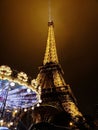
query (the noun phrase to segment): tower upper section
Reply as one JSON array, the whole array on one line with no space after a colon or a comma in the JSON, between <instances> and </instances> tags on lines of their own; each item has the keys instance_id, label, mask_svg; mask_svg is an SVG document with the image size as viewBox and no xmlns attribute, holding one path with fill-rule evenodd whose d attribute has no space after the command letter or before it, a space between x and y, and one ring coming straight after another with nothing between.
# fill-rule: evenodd
<instances>
[{"instance_id":1,"label":"tower upper section","mask_svg":"<svg viewBox=\"0 0 98 130\"><path fill-rule=\"evenodd\" d=\"M51 22L48 22L48 36L47 40L46 49L44 57L43 64L44 65L47 63L53 62L54 63L58 63L58 58L57 54L56 45L54 31L54 25L53 21L49 21Z\"/></svg>"}]
</instances>

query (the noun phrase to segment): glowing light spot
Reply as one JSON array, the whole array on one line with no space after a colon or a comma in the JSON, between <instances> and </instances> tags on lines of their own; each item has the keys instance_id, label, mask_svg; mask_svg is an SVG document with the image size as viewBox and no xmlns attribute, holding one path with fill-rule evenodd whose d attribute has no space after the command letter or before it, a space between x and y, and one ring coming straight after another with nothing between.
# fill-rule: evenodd
<instances>
[{"instance_id":1,"label":"glowing light spot","mask_svg":"<svg viewBox=\"0 0 98 130\"><path fill-rule=\"evenodd\" d=\"M10 86L15 86L15 84L16 83L12 82L11 81Z\"/></svg>"},{"instance_id":2,"label":"glowing light spot","mask_svg":"<svg viewBox=\"0 0 98 130\"><path fill-rule=\"evenodd\" d=\"M40 103L43 101L40 99L39 102Z\"/></svg>"},{"instance_id":3,"label":"glowing light spot","mask_svg":"<svg viewBox=\"0 0 98 130\"><path fill-rule=\"evenodd\" d=\"M10 122L11 127L13 124L13 122Z\"/></svg>"},{"instance_id":4,"label":"glowing light spot","mask_svg":"<svg viewBox=\"0 0 98 130\"><path fill-rule=\"evenodd\" d=\"M37 106L38 107L41 105L38 103Z\"/></svg>"},{"instance_id":5,"label":"glowing light spot","mask_svg":"<svg viewBox=\"0 0 98 130\"><path fill-rule=\"evenodd\" d=\"M71 122L68 124L71 126L73 126L73 123Z\"/></svg>"},{"instance_id":6,"label":"glowing light spot","mask_svg":"<svg viewBox=\"0 0 98 130\"><path fill-rule=\"evenodd\" d=\"M24 109L24 112L27 112L27 109Z\"/></svg>"},{"instance_id":7,"label":"glowing light spot","mask_svg":"<svg viewBox=\"0 0 98 130\"><path fill-rule=\"evenodd\" d=\"M27 89L27 92L30 93L32 91L29 89Z\"/></svg>"},{"instance_id":8,"label":"glowing light spot","mask_svg":"<svg viewBox=\"0 0 98 130\"><path fill-rule=\"evenodd\" d=\"M33 110L34 110L34 107L30 108Z\"/></svg>"}]
</instances>

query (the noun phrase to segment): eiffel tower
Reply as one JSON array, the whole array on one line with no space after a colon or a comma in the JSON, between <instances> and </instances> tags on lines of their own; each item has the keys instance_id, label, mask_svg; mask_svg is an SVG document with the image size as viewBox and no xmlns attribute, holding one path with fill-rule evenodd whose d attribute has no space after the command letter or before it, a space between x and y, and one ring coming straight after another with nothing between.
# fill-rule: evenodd
<instances>
[{"instance_id":1,"label":"eiffel tower","mask_svg":"<svg viewBox=\"0 0 98 130\"><path fill-rule=\"evenodd\" d=\"M40 110L42 113L46 111L47 111L46 114L45 121L46 121L49 115L49 114L53 116L60 112L64 112L70 115L70 122L68 122L67 126L73 127L73 126L77 127L77 124L80 122L82 122L83 125L86 124L85 121L85 119L82 114L79 110L78 108L76 99L69 85L67 84L66 83L63 77L63 73L64 74L58 59L57 51L56 46L54 31L54 24L50 17L48 24L48 36L47 40L46 49L44 57L43 64L40 68L39 66L39 75L38 73L36 80L40 87L41 85L41 96L42 102L40 105Z\"/></svg>"}]
</instances>

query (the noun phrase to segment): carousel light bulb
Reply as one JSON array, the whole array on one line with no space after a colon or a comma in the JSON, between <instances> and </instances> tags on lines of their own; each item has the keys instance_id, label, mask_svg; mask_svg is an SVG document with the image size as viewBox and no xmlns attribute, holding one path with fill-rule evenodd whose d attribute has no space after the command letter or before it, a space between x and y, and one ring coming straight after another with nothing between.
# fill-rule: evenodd
<instances>
[{"instance_id":1,"label":"carousel light bulb","mask_svg":"<svg viewBox=\"0 0 98 130\"><path fill-rule=\"evenodd\" d=\"M0 119L0 123L3 123L3 118L1 121Z\"/></svg>"},{"instance_id":2,"label":"carousel light bulb","mask_svg":"<svg viewBox=\"0 0 98 130\"><path fill-rule=\"evenodd\" d=\"M38 107L41 105L38 103L37 106Z\"/></svg>"},{"instance_id":3,"label":"carousel light bulb","mask_svg":"<svg viewBox=\"0 0 98 130\"><path fill-rule=\"evenodd\" d=\"M13 124L13 122L10 122L11 127Z\"/></svg>"},{"instance_id":4,"label":"carousel light bulb","mask_svg":"<svg viewBox=\"0 0 98 130\"><path fill-rule=\"evenodd\" d=\"M32 91L29 89L27 89L27 92L30 93Z\"/></svg>"},{"instance_id":5,"label":"carousel light bulb","mask_svg":"<svg viewBox=\"0 0 98 130\"><path fill-rule=\"evenodd\" d=\"M9 122L7 125L9 128L11 126Z\"/></svg>"},{"instance_id":6,"label":"carousel light bulb","mask_svg":"<svg viewBox=\"0 0 98 130\"><path fill-rule=\"evenodd\" d=\"M0 126L3 126L4 120L2 120L4 119L0 120Z\"/></svg>"},{"instance_id":7,"label":"carousel light bulb","mask_svg":"<svg viewBox=\"0 0 98 130\"><path fill-rule=\"evenodd\" d=\"M73 126L73 122L70 122L69 125L72 126Z\"/></svg>"},{"instance_id":8,"label":"carousel light bulb","mask_svg":"<svg viewBox=\"0 0 98 130\"><path fill-rule=\"evenodd\" d=\"M34 110L34 107L30 108L33 110Z\"/></svg>"},{"instance_id":9,"label":"carousel light bulb","mask_svg":"<svg viewBox=\"0 0 98 130\"><path fill-rule=\"evenodd\" d=\"M12 86L15 86L15 84L16 83L12 82L11 81L10 86L14 87Z\"/></svg>"},{"instance_id":10,"label":"carousel light bulb","mask_svg":"<svg viewBox=\"0 0 98 130\"><path fill-rule=\"evenodd\" d=\"M17 111L19 110L15 110L15 113L19 112Z\"/></svg>"},{"instance_id":11,"label":"carousel light bulb","mask_svg":"<svg viewBox=\"0 0 98 130\"><path fill-rule=\"evenodd\" d=\"M40 99L39 102L40 103L43 101Z\"/></svg>"},{"instance_id":12,"label":"carousel light bulb","mask_svg":"<svg viewBox=\"0 0 98 130\"><path fill-rule=\"evenodd\" d=\"M28 109L24 109L24 112L28 111L26 110Z\"/></svg>"}]
</instances>

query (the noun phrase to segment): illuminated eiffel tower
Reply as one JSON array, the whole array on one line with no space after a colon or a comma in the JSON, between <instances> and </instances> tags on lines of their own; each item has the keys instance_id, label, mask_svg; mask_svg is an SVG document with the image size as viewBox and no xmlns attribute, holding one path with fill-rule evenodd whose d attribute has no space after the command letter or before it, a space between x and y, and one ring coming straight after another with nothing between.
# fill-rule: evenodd
<instances>
[{"instance_id":1,"label":"illuminated eiffel tower","mask_svg":"<svg viewBox=\"0 0 98 130\"><path fill-rule=\"evenodd\" d=\"M71 122L70 120L69 125L76 125L80 121L85 122L85 120L83 116L79 110L78 109L76 100L73 94L69 85L67 84L66 83L63 77L63 72L59 62L57 54L55 38L54 31L54 24L50 17L48 24L48 36L47 40L46 49L44 57L43 64L40 68L39 66L39 74L38 74L36 79L38 84L41 86L41 95L42 103L39 105L43 106L43 109L41 109L42 112L44 108L47 107L46 110L47 108L48 113L52 114L56 114L56 109L59 112L65 112L69 114L71 118ZM81 121L79 120L81 119ZM46 115L47 117L47 114Z\"/></svg>"}]
</instances>

